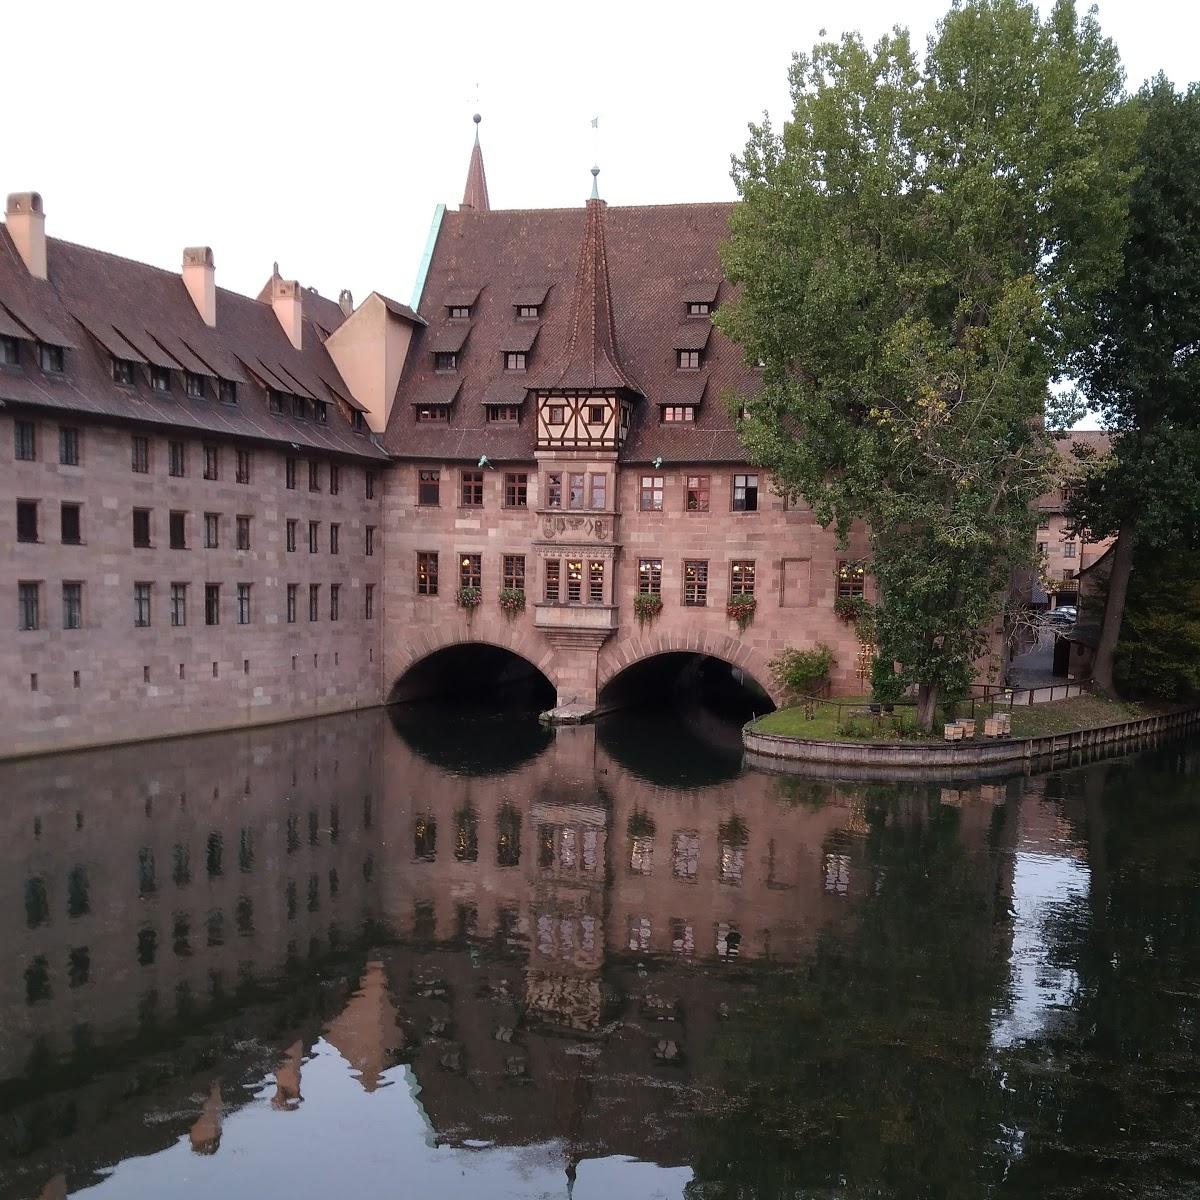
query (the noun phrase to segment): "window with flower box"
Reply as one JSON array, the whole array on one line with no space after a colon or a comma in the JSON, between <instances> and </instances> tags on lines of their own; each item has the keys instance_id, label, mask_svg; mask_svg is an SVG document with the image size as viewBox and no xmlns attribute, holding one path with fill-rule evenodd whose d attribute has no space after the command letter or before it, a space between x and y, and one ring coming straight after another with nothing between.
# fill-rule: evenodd
<instances>
[{"instance_id":1,"label":"window with flower box","mask_svg":"<svg viewBox=\"0 0 1200 1200\"><path fill-rule=\"evenodd\" d=\"M751 560L733 560L730 567L730 599L740 597L753 597L755 593L755 562Z\"/></svg>"},{"instance_id":2,"label":"window with flower box","mask_svg":"<svg viewBox=\"0 0 1200 1200\"><path fill-rule=\"evenodd\" d=\"M482 585L481 554L468 553L460 555L459 560L460 575L459 586L463 588L481 589Z\"/></svg>"}]
</instances>

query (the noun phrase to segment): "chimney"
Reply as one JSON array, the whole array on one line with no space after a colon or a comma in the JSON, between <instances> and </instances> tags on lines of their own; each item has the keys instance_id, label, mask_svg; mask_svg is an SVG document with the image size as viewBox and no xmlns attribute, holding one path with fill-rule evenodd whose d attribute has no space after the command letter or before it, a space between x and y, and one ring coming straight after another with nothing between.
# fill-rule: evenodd
<instances>
[{"instance_id":1,"label":"chimney","mask_svg":"<svg viewBox=\"0 0 1200 1200\"><path fill-rule=\"evenodd\" d=\"M344 316L348 317L353 313L354 307L351 291L347 289L342 289L339 295L339 306Z\"/></svg>"},{"instance_id":2,"label":"chimney","mask_svg":"<svg viewBox=\"0 0 1200 1200\"><path fill-rule=\"evenodd\" d=\"M190 247L183 250L182 276L185 287L206 325L213 328L216 324L215 271L213 253L211 247Z\"/></svg>"},{"instance_id":3,"label":"chimney","mask_svg":"<svg viewBox=\"0 0 1200 1200\"><path fill-rule=\"evenodd\" d=\"M30 274L36 278L44 280L48 277L45 230L45 221L42 197L36 192L10 194L7 199L6 214L6 224L8 231Z\"/></svg>"},{"instance_id":4,"label":"chimney","mask_svg":"<svg viewBox=\"0 0 1200 1200\"><path fill-rule=\"evenodd\" d=\"M302 348L302 333L303 318L302 288L296 280L283 280L278 273L278 264L271 279L271 304L277 319L294 347L298 350Z\"/></svg>"}]
</instances>

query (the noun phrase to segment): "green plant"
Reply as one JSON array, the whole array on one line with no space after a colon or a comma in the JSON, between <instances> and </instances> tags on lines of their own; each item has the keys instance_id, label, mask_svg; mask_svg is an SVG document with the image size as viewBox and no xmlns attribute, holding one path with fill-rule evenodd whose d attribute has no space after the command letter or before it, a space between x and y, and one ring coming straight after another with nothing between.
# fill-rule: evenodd
<instances>
[{"instance_id":1,"label":"green plant","mask_svg":"<svg viewBox=\"0 0 1200 1200\"><path fill-rule=\"evenodd\" d=\"M737 622L740 631L744 631L753 617L756 610L756 598L751 595L740 595L731 598L727 604L727 616L733 619Z\"/></svg>"},{"instance_id":2,"label":"green plant","mask_svg":"<svg viewBox=\"0 0 1200 1200\"><path fill-rule=\"evenodd\" d=\"M643 624L654 619L661 613L663 605L661 595L646 593L638 593L634 599L634 611L639 623Z\"/></svg>"},{"instance_id":3,"label":"green plant","mask_svg":"<svg viewBox=\"0 0 1200 1200\"><path fill-rule=\"evenodd\" d=\"M867 610L867 604L863 596L838 596L834 603L834 612L844 623L857 625L865 615Z\"/></svg>"},{"instance_id":4,"label":"green plant","mask_svg":"<svg viewBox=\"0 0 1200 1200\"><path fill-rule=\"evenodd\" d=\"M778 656L769 663L769 667L776 682L785 693L793 697L811 694L828 680L830 672L836 661L830 646L823 642L809 649L785 647Z\"/></svg>"},{"instance_id":5,"label":"green plant","mask_svg":"<svg viewBox=\"0 0 1200 1200\"><path fill-rule=\"evenodd\" d=\"M524 611L526 602L525 592L521 589L515 588L502 588L499 593L499 601L502 612L507 616L514 617Z\"/></svg>"},{"instance_id":6,"label":"green plant","mask_svg":"<svg viewBox=\"0 0 1200 1200\"><path fill-rule=\"evenodd\" d=\"M456 598L458 606L470 613L479 606L482 600L482 592L480 588L464 586L457 589Z\"/></svg>"}]
</instances>

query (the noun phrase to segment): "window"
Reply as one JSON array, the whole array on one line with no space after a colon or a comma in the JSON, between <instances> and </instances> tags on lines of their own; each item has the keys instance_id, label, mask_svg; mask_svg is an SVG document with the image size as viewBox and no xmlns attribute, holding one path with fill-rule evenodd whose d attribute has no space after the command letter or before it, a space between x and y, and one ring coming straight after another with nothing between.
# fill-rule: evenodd
<instances>
[{"instance_id":1,"label":"window","mask_svg":"<svg viewBox=\"0 0 1200 1200\"><path fill-rule=\"evenodd\" d=\"M285 487L290 490L295 490L296 486L296 459L292 457L287 457L285 464Z\"/></svg>"},{"instance_id":2,"label":"window","mask_svg":"<svg viewBox=\"0 0 1200 1200\"><path fill-rule=\"evenodd\" d=\"M580 509L584 508L586 477L584 473L568 473L568 507L572 509Z\"/></svg>"},{"instance_id":3,"label":"window","mask_svg":"<svg viewBox=\"0 0 1200 1200\"><path fill-rule=\"evenodd\" d=\"M1043 541L1039 541L1036 546L1038 555L1045 556L1048 551L1048 543Z\"/></svg>"},{"instance_id":4,"label":"window","mask_svg":"<svg viewBox=\"0 0 1200 1200\"><path fill-rule=\"evenodd\" d=\"M698 607L707 605L708 562L704 560L684 560L684 606Z\"/></svg>"},{"instance_id":5,"label":"window","mask_svg":"<svg viewBox=\"0 0 1200 1200\"><path fill-rule=\"evenodd\" d=\"M340 551L340 524L331 522L329 532L329 553L336 556Z\"/></svg>"},{"instance_id":6,"label":"window","mask_svg":"<svg viewBox=\"0 0 1200 1200\"><path fill-rule=\"evenodd\" d=\"M289 407L287 394L273 388L268 388L268 397L269 411L275 415L285 415Z\"/></svg>"},{"instance_id":7,"label":"window","mask_svg":"<svg viewBox=\"0 0 1200 1200\"><path fill-rule=\"evenodd\" d=\"M699 370L701 363L701 352L698 350L677 350L677 368L680 370Z\"/></svg>"},{"instance_id":8,"label":"window","mask_svg":"<svg viewBox=\"0 0 1200 1200\"><path fill-rule=\"evenodd\" d=\"M372 470L367 470L364 474L364 480L365 498L369 500L375 498L376 478L376 473Z\"/></svg>"},{"instance_id":9,"label":"window","mask_svg":"<svg viewBox=\"0 0 1200 1200\"><path fill-rule=\"evenodd\" d=\"M481 576L481 554L462 554L459 560L460 574L459 587L481 589L482 585Z\"/></svg>"},{"instance_id":10,"label":"window","mask_svg":"<svg viewBox=\"0 0 1200 1200\"><path fill-rule=\"evenodd\" d=\"M249 484L251 480L251 451L239 448L236 452L235 479L238 484Z\"/></svg>"},{"instance_id":11,"label":"window","mask_svg":"<svg viewBox=\"0 0 1200 1200\"><path fill-rule=\"evenodd\" d=\"M309 584L309 611L308 618L311 623L319 620L319 606L320 584Z\"/></svg>"},{"instance_id":12,"label":"window","mask_svg":"<svg viewBox=\"0 0 1200 1200\"><path fill-rule=\"evenodd\" d=\"M19 629L23 631L37 631L40 626L40 606L39 602L40 590L40 584L36 582L19 582L18 587L18 596L19 608L18 617Z\"/></svg>"},{"instance_id":13,"label":"window","mask_svg":"<svg viewBox=\"0 0 1200 1200\"><path fill-rule=\"evenodd\" d=\"M318 552L319 546L319 522L315 521L310 521L308 525L308 545L309 553L314 554Z\"/></svg>"},{"instance_id":14,"label":"window","mask_svg":"<svg viewBox=\"0 0 1200 1200\"><path fill-rule=\"evenodd\" d=\"M318 424L324 425L328 423L328 404L326 401L316 400L313 403L314 418Z\"/></svg>"},{"instance_id":15,"label":"window","mask_svg":"<svg viewBox=\"0 0 1200 1200\"><path fill-rule=\"evenodd\" d=\"M465 320L470 318L471 312L470 306L460 305L448 306L449 319L456 320Z\"/></svg>"},{"instance_id":16,"label":"window","mask_svg":"<svg viewBox=\"0 0 1200 1200\"><path fill-rule=\"evenodd\" d=\"M564 405L549 405L546 410L547 414L547 424L553 426L563 426L566 422L566 410Z\"/></svg>"},{"instance_id":17,"label":"window","mask_svg":"<svg viewBox=\"0 0 1200 1200\"><path fill-rule=\"evenodd\" d=\"M375 538L376 528L369 525L365 527L365 555L369 557L374 555Z\"/></svg>"},{"instance_id":18,"label":"window","mask_svg":"<svg viewBox=\"0 0 1200 1200\"><path fill-rule=\"evenodd\" d=\"M601 425L605 424L607 416L607 408L603 405L599 405L593 404L586 407L586 423L589 425Z\"/></svg>"},{"instance_id":19,"label":"window","mask_svg":"<svg viewBox=\"0 0 1200 1200\"><path fill-rule=\"evenodd\" d=\"M442 351L434 353L435 371L452 371L457 369L458 359L457 353L452 351Z\"/></svg>"},{"instance_id":20,"label":"window","mask_svg":"<svg viewBox=\"0 0 1200 1200\"><path fill-rule=\"evenodd\" d=\"M372 620L374 615L374 596L375 584L366 584L364 591L364 618L367 620Z\"/></svg>"},{"instance_id":21,"label":"window","mask_svg":"<svg viewBox=\"0 0 1200 1200\"><path fill-rule=\"evenodd\" d=\"M169 444L169 475L175 477L183 477L186 473L186 446L184 442L172 441Z\"/></svg>"},{"instance_id":22,"label":"window","mask_svg":"<svg viewBox=\"0 0 1200 1200\"><path fill-rule=\"evenodd\" d=\"M290 624L296 622L297 616L298 585L294 583L287 584L286 601L286 621Z\"/></svg>"},{"instance_id":23,"label":"window","mask_svg":"<svg viewBox=\"0 0 1200 1200\"><path fill-rule=\"evenodd\" d=\"M219 399L222 404L235 405L237 402L237 385L235 381L224 379L220 379L218 383Z\"/></svg>"},{"instance_id":24,"label":"window","mask_svg":"<svg viewBox=\"0 0 1200 1200\"><path fill-rule=\"evenodd\" d=\"M1038 527L1039 530L1048 530L1050 527L1050 519L1049 514L1045 512L1039 513Z\"/></svg>"},{"instance_id":25,"label":"window","mask_svg":"<svg viewBox=\"0 0 1200 1200\"><path fill-rule=\"evenodd\" d=\"M544 599L549 602L559 602L560 595L561 562L557 560L546 560L545 565L544 590Z\"/></svg>"},{"instance_id":26,"label":"window","mask_svg":"<svg viewBox=\"0 0 1200 1200\"><path fill-rule=\"evenodd\" d=\"M733 476L732 505L732 511L757 511L758 489L758 476L754 474L736 474Z\"/></svg>"},{"instance_id":27,"label":"window","mask_svg":"<svg viewBox=\"0 0 1200 1200\"><path fill-rule=\"evenodd\" d=\"M64 351L63 347L38 342L38 359L41 370L47 373L61 374L64 369Z\"/></svg>"},{"instance_id":28,"label":"window","mask_svg":"<svg viewBox=\"0 0 1200 1200\"><path fill-rule=\"evenodd\" d=\"M171 375L169 369L151 364L149 369L152 390L161 393L168 393L171 389Z\"/></svg>"},{"instance_id":29,"label":"window","mask_svg":"<svg viewBox=\"0 0 1200 1200\"><path fill-rule=\"evenodd\" d=\"M340 584L330 584L330 621L336 621L339 619L340 597Z\"/></svg>"},{"instance_id":30,"label":"window","mask_svg":"<svg viewBox=\"0 0 1200 1200\"><path fill-rule=\"evenodd\" d=\"M315 461L310 461L308 465L308 490L315 493L321 491L319 463Z\"/></svg>"},{"instance_id":31,"label":"window","mask_svg":"<svg viewBox=\"0 0 1200 1200\"><path fill-rule=\"evenodd\" d=\"M438 594L438 556L436 552L417 552L417 595L435 596Z\"/></svg>"},{"instance_id":32,"label":"window","mask_svg":"<svg viewBox=\"0 0 1200 1200\"><path fill-rule=\"evenodd\" d=\"M661 406L661 420L665 423L692 423L695 419L695 407L690 405L681 405L677 406Z\"/></svg>"},{"instance_id":33,"label":"window","mask_svg":"<svg viewBox=\"0 0 1200 1200\"><path fill-rule=\"evenodd\" d=\"M186 609L187 583L172 583L170 599L170 624L174 627L181 627L186 626Z\"/></svg>"},{"instance_id":34,"label":"window","mask_svg":"<svg viewBox=\"0 0 1200 1200\"><path fill-rule=\"evenodd\" d=\"M755 593L755 562L751 560L733 560L730 566L730 598L742 596L754 597Z\"/></svg>"},{"instance_id":35,"label":"window","mask_svg":"<svg viewBox=\"0 0 1200 1200\"><path fill-rule=\"evenodd\" d=\"M566 565L567 575L567 594L566 598L568 603L581 603L583 596L583 562L579 560L568 560Z\"/></svg>"},{"instance_id":36,"label":"window","mask_svg":"<svg viewBox=\"0 0 1200 1200\"><path fill-rule=\"evenodd\" d=\"M150 458L149 439L144 436L134 435L131 441L131 468L134 473L149 473L150 465Z\"/></svg>"},{"instance_id":37,"label":"window","mask_svg":"<svg viewBox=\"0 0 1200 1200\"><path fill-rule=\"evenodd\" d=\"M246 625L251 622L251 583L238 583L237 588L237 624Z\"/></svg>"},{"instance_id":38,"label":"window","mask_svg":"<svg viewBox=\"0 0 1200 1200\"><path fill-rule=\"evenodd\" d=\"M694 301L688 303L687 313L689 317L709 316L711 313L711 304L707 302L698 302Z\"/></svg>"},{"instance_id":39,"label":"window","mask_svg":"<svg viewBox=\"0 0 1200 1200\"><path fill-rule=\"evenodd\" d=\"M179 511L171 511L169 515L169 544L172 549L186 549L186 513Z\"/></svg>"},{"instance_id":40,"label":"window","mask_svg":"<svg viewBox=\"0 0 1200 1200\"><path fill-rule=\"evenodd\" d=\"M336 495L340 494L340 483L341 477L339 464L329 463L329 495Z\"/></svg>"},{"instance_id":41,"label":"window","mask_svg":"<svg viewBox=\"0 0 1200 1200\"><path fill-rule=\"evenodd\" d=\"M438 506L440 502L440 472L435 469L418 470L418 490L417 501L420 506Z\"/></svg>"},{"instance_id":42,"label":"window","mask_svg":"<svg viewBox=\"0 0 1200 1200\"><path fill-rule=\"evenodd\" d=\"M1076 558L1077 548L1076 542L1072 541L1067 541L1063 543L1063 558L1072 559Z\"/></svg>"},{"instance_id":43,"label":"window","mask_svg":"<svg viewBox=\"0 0 1200 1200\"><path fill-rule=\"evenodd\" d=\"M15 447L15 456L18 461L35 461L37 457L36 448L36 427L33 421L17 420L14 425Z\"/></svg>"},{"instance_id":44,"label":"window","mask_svg":"<svg viewBox=\"0 0 1200 1200\"><path fill-rule=\"evenodd\" d=\"M677 878L695 880L697 875L699 851L699 835L695 831L675 832L672 838L672 873Z\"/></svg>"},{"instance_id":45,"label":"window","mask_svg":"<svg viewBox=\"0 0 1200 1200\"><path fill-rule=\"evenodd\" d=\"M251 547L251 517L238 515L236 519L236 549L240 551L249 551Z\"/></svg>"},{"instance_id":46,"label":"window","mask_svg":"<svg viewBox=\"0 0 1200 1200\"><path fill-rule=\"evenodd\" d=\"M607 475L602 473L593 473L590 477L590 508L601 510L607 508Z\"/></svg>"},{"instance_id":47,"label":"window","mask_svg":"<svg viewBox=\"0 0 1200 1200\"><path fill-rule=\"evenodd\" d=\"M479 507L483 505L484 492L483 471L462 471L460 475L460 504L464 507Z\"/></svg>"},{"instance_id":48,"label":"window","mask_svg":"<svg viewBox=\"0 0 1200 1200\"><path fill-rule=\"evenodd\" d=\"M298 523L296 519L287 519L286 524L286 551L293 554L296 550L297 540L297 525Z\"/></svg>"},{"instance_id":49,"label":"window","mask_svg":"<svg viewBox=\"0 0 1200 1200\"><path fill-rule=\"evenodd\" d=\"M640 497L640 510L645 511L662 511L663 507L664 487L664 476L641 476Z\"/></svg>"},{"instance_id":50,"label":"window","mask_svg":"<svg viewBox=\"0 0 1200 1200\"><path fill-rule=\"evenodd\" d=\"M204 513L204 549L214 549L219 547L219 536L220 514L214 513Z\"/></svg>"},{"instance_id":51,"label":"window","mask_svg":"<svg viewBox=\"0 0 1200 1200\"><path fill-rule=\"evenodd\" d=\"M80 435L78 427L66 426L59 426L59 460L62 465L78 466L80 462Z\"/></svg>"},{"instance_id":52,"label":"window","mask_svg":"<svg viewBox=\"0 0 1200 1200\"><path fill-rule=\"evenodd\" d=\"M77 503L63 502L60 507L60 535L62 544L80 544L82 540L81 535L81 506Z\"/></svg>"},{"instance_id":53,"label":"window","mask_svg":"<svg viewBox=\"0 0 1200 1200\"><path fill-rule=\"evenodd\" d=\"M865 565L862 561L840 560L837 567L837 597L842 598L864 597Z\"/></svg>"},{"instance_id":54,"label":"window","mask_svg":"<svg viewBox=\"0 0 1200 1200\"><path fill-rule=\"evenodd\" d=\"M219 624L220 612L220 584L207 583L204 589L205 617L205 624L209 626L215 626Z\"/></svg>"},{"instance_id":55,"label":"window","mask_svg":"<svg viewBox=\"0 0 1200 1200\"><path fill-rule=\"evenodd\" d=\"M17 538L18 542L34 543L39 540L38 529L38 506L36 501L24 500L17 500L16 505Z\"/></svg>"},{"instance_id":56,"label":"window","mask_svg":"<svg viewBox=\"0 0 1200 1200\"><path fill-rule=\"evenodd\" d=\"M504 507L509 508L526 508L528 501L528 475L524 473L506 473L504 479Z\"/></svg>"},{"instance_id":57,"label":"window","mask_svg":"<svg viewBox=\"0 0 1200 1200\"><path fill-rule=\"evenodd\" d=\"M524 591L525 585L525 555L504 555L503 559L502 584L503 589Z\"/></svg>"},{"instance_id":58,"label":"window","mask_svg":"<svg viewBox=\"0 0 1200 1200\"><path fill-rule=\"evenodd\" d=\"M77 630L81 628L82 622L82 584L77 582L64 582L62 586L63 620L63 630Z\"/></svg>"},{"instance_id":59,"label":"window","mask_svg":"<svg viewBox=\"0 0 1200 1200\"><path fill-rule=\"evenodd\" d=\"M549 473L546 478L546 508L562 508L562 473Z\"/></svg>"},{"instance_id":60,"label":"window","mask_svg":"<svg viewBox=\"0 0 1200 1200\"><path fill-rule=\"evenodd\" d=\"M219 447L207 444L203 448L203 457L204 461L203 476L204 480L217 480L219 476Z\"/></svg>"},{"instance_id":61,"label":"window","mask_svg":"<svg viewBox=\"0 0 1200 1200\"><path fill-rule=\"evenodd\" d=\"M185 392L188 397L202 399L206 397L207 391L206 381L203 376L189 371L184 371Z\"/></svg>"},{"instance_id":62,"label":"window","mask_svg":"<svg viewBox=\"0 0 1200 1200\"><path fill-rule=\"evenodd\" d=\"M637 590L639 594L648 595L661 595L662 577L662 560L657 558L643 558L638 560Z\"/></svg>"},{"instance_id":63,"label":"window","mask_svg":"<svg viewBox=\"0 0 1200 1200\"><path fill-rule=\"evenodd\" d=\"M540 305L517 305L517 315L518 319L538 319L540 315Z\"/></svg>"},{"instance_id":64,"label":"window","mask_svg":"<svg viewBox=\"0 0 1200 1200\"><path fill-rule=\"evenodd\" d=\"M604 586L605 564L603 560L591 560L588 565L588 602L594 604L604 604Z\"/></svg>"},{"instance_id":65,"label":"window","mask_svg":"<svg viewBox=\"0 0 1200 1200\"><path fill-rule=\"evenodd\" d=\"M292 394L291 399L292 416L298 419L305 419L309 416L308 402L306 398L298 395Z\"/></svg>"},{"instance_id":66,"label":"window","mask_svg":"<svg viewBox=\"0 0 1200 1200\"><path fill-rule=\"evenodd\" d=\"M505 352L505 371L525 371L527 367L527 352Z\"/></svg>"},{"instance_id":67,"label":"window","mask_svg":"<svg viewBox=\"0 0 1200 1200\"><path fill-rule=\"evenodd\" d=\"M519 423L520 413L520 405L485 405L485 412L486 420L490 423Z\"/></svg>"},{"instance_id":68,"label":"window","mask_svg":"<svg viewBox=\"0 0 1200 1200\"><path fill-rule=\"evenodd\" d=\"M151 626L151 599L152 585L148 582L140 582L134 584L134 624L136 628L145 628Z\"/></svg>"},{"instance_id":69,"label":"window","mask_svg":"<svg viewBox=\"0 0 1200 1200\"><path fill-rule=\"evenodd\" d=\"M132 530L133 546L137 548L151 548L151 527L150 522L151 510L142 508L135 508L132 513Z\"/></svg>"},{"instance_id":70,"label":"window","mask_svg":"<svg viewBox=\"0 0 1200 1200\"><path fill-rule=\"evenodd\" d=\"M0 339L0 365L17 365L19 361L19 344L18 339L4 334Z\"/></svg>"},{"instance_id":71,"label":"window","mask_svg":"<svg viewBox=\"0 0 1200 1200\"><path fill-rule=\"evenodd\" d=\"M131 360L113 357L111 361L111 374L114 382L126 386L133 386L135 382L135 363Z\"/></svg>"},{"instance_id":72,"label":"window","mask_svg":"<svg viewBox=\"0 0 1200 1200\"><path fill-rule=\"evenodd\" d=\"M710 476L686 476L686 498L685 502L686 510L690 512L709 512L710 490Z\"/></svg>"}]
</instances>

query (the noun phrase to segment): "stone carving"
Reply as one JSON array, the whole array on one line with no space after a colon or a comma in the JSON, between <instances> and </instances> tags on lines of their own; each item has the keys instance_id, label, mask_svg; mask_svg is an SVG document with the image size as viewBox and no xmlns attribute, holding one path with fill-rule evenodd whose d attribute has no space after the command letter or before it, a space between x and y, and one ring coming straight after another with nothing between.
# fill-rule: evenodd
<instances>
[{"instance_id":1,"label":"stone carving","mask_svg":"<svg viewBox=\"0 0 1200 1200\"><path fill-rule=\"evenodd\" d=\"M592 538L599 541L606 541L610 538L612 529L611 521L605 517L593 517L585 515L565 515L545 514L542 519L542 534L548 541L569 533L574 540L583 537Z\"/></svg>"}]
</instances>

